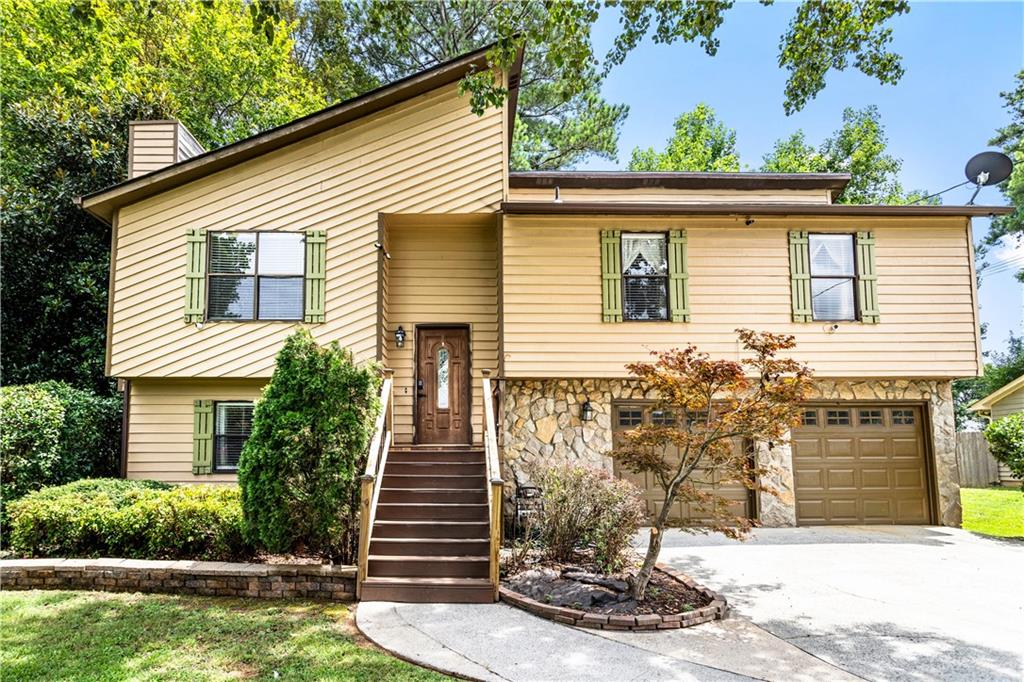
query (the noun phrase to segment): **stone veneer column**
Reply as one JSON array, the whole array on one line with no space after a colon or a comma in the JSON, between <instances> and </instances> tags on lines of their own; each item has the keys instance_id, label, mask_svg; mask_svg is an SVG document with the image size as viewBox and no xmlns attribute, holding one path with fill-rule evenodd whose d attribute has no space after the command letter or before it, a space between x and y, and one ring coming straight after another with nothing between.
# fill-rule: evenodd
<instances>
[{"instance_id":1,"label":"stone veneer column","mask_svg":"<svg viewBox=\"0 0 1024 682\"><path fill-rule=\"evenodd\" d=\"M788 433L784 442L771 443L757 442L754 447L756 465L767 472L761 476L761 484L775 491L775 495L762 491L757 491L760 523L766 527L796 527L796 512L792 455L792 450Z\"/></svg>"}]
</instances>

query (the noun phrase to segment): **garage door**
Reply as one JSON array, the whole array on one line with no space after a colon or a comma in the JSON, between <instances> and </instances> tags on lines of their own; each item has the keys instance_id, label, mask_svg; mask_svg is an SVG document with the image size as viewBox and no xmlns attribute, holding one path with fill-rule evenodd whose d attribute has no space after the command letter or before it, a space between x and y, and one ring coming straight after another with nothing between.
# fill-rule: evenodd
<instances>
[{"instance_id":1,"label":"garage door","mask_svg":"<svg viewBox=\"0 0 1024 682\"><path fill-rule=\"evenodd\" d=\"M673 418L670 414L654 410L650 404L631 403L627 404L616 404L614 411L614 438L616 447L621 443L623 433L642 424L661 423L669 422ZM635 474L624 469L615 461L614 472L617 477L631 481L641 489L643 500L650 518L660 513L664 492L652 474ZM740 484L734 483L721 484L711 479L709 486L718 490L722 497L730 500L730 514L751 518L753 513L752 494L750 490ZM703 525L710 520L706 512L683 501L676 501L670 517L677 523L683 525ZM743 443L737 442L734 447L741 448Z\"/></svg>"},{"instance_id":2,"label":"garage door","mask_svg":"<svg viewBox=\"0 0 1024 682\"><path fill-rule=\"evenodd\" d=\"M847 524L925 524L931 521L921 407L915 406L889 406L845 404L810 407L806 409L802 426L793 430L793 457L798 525Z\"/></svg>"}]
</instances>

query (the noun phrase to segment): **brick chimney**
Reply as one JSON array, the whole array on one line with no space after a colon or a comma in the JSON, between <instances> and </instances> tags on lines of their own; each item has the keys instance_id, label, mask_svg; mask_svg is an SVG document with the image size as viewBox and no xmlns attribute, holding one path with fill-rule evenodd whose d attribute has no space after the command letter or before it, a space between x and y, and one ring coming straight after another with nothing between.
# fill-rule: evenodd
<instances>
[{"instance_id":1,"label":"brick chimney","mask_svg":"<svg viewBox=\"0 0 1024 682\"><path fill-rule=\"evenodd\" d=\"M148 120L146 121L130 121L129 126L128 157L128 173L129 179L149 173L198 155L206 151L183 124L175 120Z\"/></svg>"}]
</instances>

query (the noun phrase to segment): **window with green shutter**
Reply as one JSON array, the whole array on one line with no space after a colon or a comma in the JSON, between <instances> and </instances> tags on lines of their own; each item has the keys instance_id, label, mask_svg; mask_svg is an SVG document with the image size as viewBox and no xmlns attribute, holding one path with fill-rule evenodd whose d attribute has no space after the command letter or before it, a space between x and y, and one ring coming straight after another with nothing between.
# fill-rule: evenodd
<instances>
[{"instance_id":1,"label":"window with green shutter","mask_svg":"<svg viewBox=\"0 0 1024 682\"><path fill-rule=\"evenodd\" d=\"M203 322L205 318L206 292L205 280L206 276L206 266L207 240L206 231L202 229L188 229L186 233L187 261L186 268L186 286L184 316L185 323L190 324Z\"/></svg>"},{"instance_id":2,"label":"window with green shutter","mask_svg":"<svg viewBox=\"0 0 1024 682\"><path fill-rule=\"evenodd\" d=\"M672 230L667 235L663 232L623 232L615 230L604 230L601 234L602 299L603 320L607 322L668 320L686 323L690 319L688 289L687 252L687 238L685 230Z\"/></svg>"},{"instance_id":3,"label":"window with green shutter","mask_svg":"<svg viewBox=\"0 0 1024 682\"><path fill-rule=\"evenodd\" d=\"M808 235L807 231L789 231L789 248L791 279L791 294L792 318L794 322L812 322L810 277Z\"/></svg>"},{"instance_id":4,"label":"window with green shutter","mask_svg":"<svg viewBox=\"0 0 1024 682\"><path fill-rule=\"evenodd\" d=\"M214 427L213 400L194 400L193 442L193 475L206 475L212 473L213 467L213 431Z\"/></svg>"},{"instance_id":5,"label":"window with green shutter","mask_svg":"<svg viewBox=\"0 0 1024 682\"><path fill-rule=\"evenodd\" d=\"M326 231L322 230L312 230L306 232L305 240L306 248L305 299L304 322L309 323L325 323Z\"/></svg>"},{"instance_id":6,"label":"window with green shutter","mask_svg":"<svg viewBox=\"0 0 1024 682\"><path fill-rule=\"evenodd\" d=\"M874 237L872 232L844 233L810 233L803 231L791 231L789 235L793 321L799 322L822 321L861 321L868 324L874 324L879 322L874 254Z\"/></svg>"}]
</instances>

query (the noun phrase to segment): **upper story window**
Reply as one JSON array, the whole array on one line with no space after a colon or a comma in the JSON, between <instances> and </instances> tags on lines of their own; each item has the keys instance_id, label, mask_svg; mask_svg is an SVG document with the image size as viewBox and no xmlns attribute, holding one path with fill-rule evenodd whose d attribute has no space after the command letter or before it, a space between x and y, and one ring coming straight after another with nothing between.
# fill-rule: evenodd
<instances>
[{"instance_id":1,"label":"upper story window","mask_svg":"<svg viewBox=\"0 0 1024 682\"><path fill-rule=\"evenodd\" d=\"M621 236L623 296L623 318L627 320L667 320L669 311L668 290L668 265L666 235L659 233L625 233Z\"/></svg>"},{"instance_id":2,"label":"upper story window","mask_svg":"<svg viewBox=\"0 0 1024 682\"><path fill-rule=\"evenodd\" d=\"M244 445L251 432L252 425L253 403L246 401L234 401L230 402L216 402L214 408L214 447L213 470L220 472L232 472L237 470L240 455Z\"/></svg>"},{"instance_id":3,"label":"upper story window","mask_svg":"<svg viewBox=\"0 0 1024 682\"><path fill-rule=\"evenodd\" d=\"M208 303L208 318L213 320L302 320L304 311L304 284L305 256L304 235L300 233L278 232L210 232Z\"/></svg>"},{"instance_id":4,"label":"upper story window","mask_svg":"<svg viewBox=\"0 0 1024 682\"><path fill-rule=\"evenodd\" d=\"M836 321L856 320L856 269L854 251L854 236L850 234L812 234L808 236L809 246L812 310L813 320Z\"/></svg>"}]
</instances>

